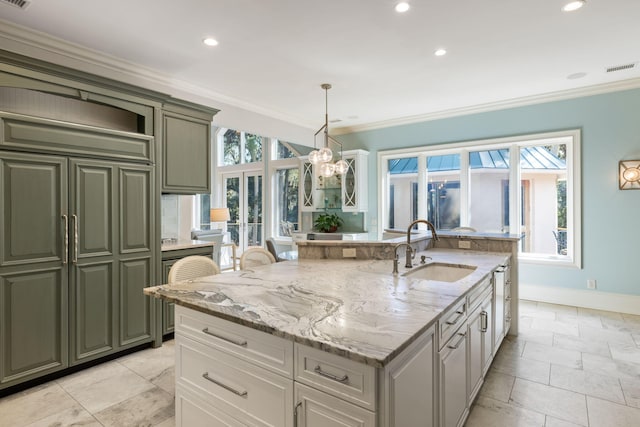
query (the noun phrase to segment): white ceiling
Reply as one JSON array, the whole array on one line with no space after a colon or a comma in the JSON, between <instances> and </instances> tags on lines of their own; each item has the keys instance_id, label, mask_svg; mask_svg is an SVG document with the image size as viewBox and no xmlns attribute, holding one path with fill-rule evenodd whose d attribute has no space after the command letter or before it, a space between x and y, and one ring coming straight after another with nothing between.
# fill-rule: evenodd
<instances>
[{"instance_id":1,"label":"white ceiling","mask_svg":"<svg viewBox=\"0 0 640 427\"><path fill-rule=\"evenodd\" d=\"M139 66L143 71L153 70L166 81L209 98L263 113L311 128L319 127L324 119L324 94L319 84L327 82L334 86L329 92L329 113L332 128L358 129L451 110L456 111L618 81L640 78L640 64L630 70L606 73L607 67L640 62L640 0L589 0L583 9L569 14L559 10L566 0L412 0L409 13L396 14L393 0L122 0L94 1L72 0L33 0L26 10L0 3L0 19L64 40ZM213 48L202 45L204 36L216 37L220 44ZM433 52L442 46L449 51L445 57L434 57ZM582 79L567 79L573 73L587 73Z\"/></svg>"}]
</instances>

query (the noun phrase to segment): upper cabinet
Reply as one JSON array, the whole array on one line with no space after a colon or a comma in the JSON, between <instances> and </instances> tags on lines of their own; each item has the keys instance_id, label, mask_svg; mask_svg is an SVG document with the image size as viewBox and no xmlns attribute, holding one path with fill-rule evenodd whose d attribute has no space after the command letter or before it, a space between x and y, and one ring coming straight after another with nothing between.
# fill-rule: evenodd
<instances>
[{"instance_id":1,"label":"upper cabinet","mask_svg":"<svg viewBox=\"0 0 640 427\"><path fill-rule=\"evenodd\" d=\"M211 121L217 110L182 102L164 104L162 116L163 125L162 164L162 193L187 194L210 193L211 155Z\"/></svg>"},{"instance_id":2,"label":"upper cabinet","mask_svg":"<svg viewBox=\"0 0 640 427\"><path fill-rule=\"evenodd\" d=\"M363 150L344 151L342 157L350 167L344 175L335 175L328 178L318 175L317 168L309 162L306 157L302 157L301 172L300 198L301 202L301 211L319 211L327 209L339 209L345 212L362 212L367 211L367 162L368 152Z\"/></svg>"}]
</instances>

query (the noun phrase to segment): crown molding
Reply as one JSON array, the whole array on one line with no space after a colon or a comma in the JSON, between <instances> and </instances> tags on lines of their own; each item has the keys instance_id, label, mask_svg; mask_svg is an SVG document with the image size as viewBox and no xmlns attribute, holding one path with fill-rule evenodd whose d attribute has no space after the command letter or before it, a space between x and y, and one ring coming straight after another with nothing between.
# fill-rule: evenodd
<instances>
[{"instance_id":1,"label":"crown molding","mask_svg":"<svg viewBox=\"0 0 640 427\"><path fill-rule=\"evenodd\" d=\"M178 80L163 72L143 66L139 64L121 59L106 53L88 48L77 44L0 19L0 41L5 40L11 47L5 49L16 53L68 67L72 64L80 70L111 79L118 80L147 89L159 91L174 95L178 92L181 97L190 96L189 101L201 103L206 100L207 106L223 110L219 104L225 104L265 116L283 121L306 128L313 128L312 124L293 116L280 112L273 108L258 106L247 101L225 95L186 81Z\"/></svg>"},{"instance_id":2,"label":"crown molding","mask_svg":"<svg viewBox=\"0 0 640 427\"><path fill-rule=\"evenodd\" d=\"M554 92L477 105L446 110L380 121L367 124L338 128L333 128L333 135L341 135L404 125L414 124L423 122L481 113L537 104L583 97L625 90L640 88L640 77L631 79Z\"/></svg>"}]
</instances>

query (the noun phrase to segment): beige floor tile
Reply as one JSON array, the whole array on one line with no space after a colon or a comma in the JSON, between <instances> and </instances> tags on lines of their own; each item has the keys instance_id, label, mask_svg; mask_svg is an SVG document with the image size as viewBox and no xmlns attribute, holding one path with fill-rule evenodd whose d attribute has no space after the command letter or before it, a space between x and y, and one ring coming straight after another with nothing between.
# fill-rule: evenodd
<instances>
[{"instance_id":1,"label":"beige floor tile","mask_svg":"<svg viewBox=\"0 0 640 427\"><path fill-rule=\"evenodd\" d=\"M640 424L640 409L630 407L617 404L604 400L588 396L587 399L587 407L588 407L590 427L638 427Z\"/></svg>"},{"instance_id":2,"label":"beige floor tile","mask_svg":"<svg viewBox=\"0 0 640 427\"><path fill-rule=\"evenodd\" d=\"M629 344L625 345L614 344L610 344L611 357L615 360L619 360L640 365L640 348L634 345Z\"/></svg>"},{"instance_id":3,"label":"beige floor tile","mask_svg":"<svg viewBox=\"0 0 640 427\"><path fill-rule=\"evenodd\" d=\"M515 380L515 376L504 374L494 370L489 370L486 377L483 385L479 393L482 396L487 397L507 403L508 403L511 392Z\"/></svg>"},{"instance_id":4,"label":"beige floor tile","mask_svg":"<svg viewBox=\"0 0 640 427\"><path fill-rule=\"evenodd\" d=\"M566 350L561 348L535 343L530 343L528 342L524 349L522 357L525 359L529 359L561 365L573 368L582 368L582 359L580 351L570 350Z\"/></svg>"},{"instance_id":5,"label":"beige floor tile","mask_svg":"<svg viewBox=\"0 0 640 427\"><path fill-rule=\"evenodd\" d=\"M623 361L590 354L588 353L583 353L582 357L583 363L583 369L586 371L590 371L610 376L621 379L635 379L640 378L640 365Z\"/></svg>"},{"instance_id":6,"label":"beige floor tile","mask_svg":"<svg viewBox=\"0 0 640 427\"><path fill-rule=\"evenodd\" d=\"M579 330L578 325L559 321L558 320L538 319L534 319L531 326L531 329L543 330L548 331L555 333L560 333L566 335L579 336Z\"/></svg>"},{"instance_id":7,"label":"beige floor tile","mask_svg":"<svg viewBox=\"0 0 640 427\"><path fill-rule=\"evenodd\" d=\"M557 315L557 319L558 321L576 325L580 324L594 328L598 329L602 329L602 321L599 316L589 317L562 313Z\"/></svg>"},{"instance_id":8,"label":"beige floor tile","mask_svg":"<svg viewBox=\"0 0 640 427\"><path fill-rule=\"evenodd\" d=\"M550 311L556 313L570 314L577 315L578 312L576 307L549 303L542 302L538 302L537 307L539 311Z\"/></svg>"},{"instance_id":9,"label":"beige floor tile","mask_svg":"<svg viewBox=\"0 0 640 427\"><path fill-rule=\"evenodd\" d=\"M517 378L514 384L511 396L511 404L550 415L559 419L576 423L583 426L588 426L587 411L585 400L585 396L581 394Z\"/></svg>"},{"instance_id":10,"label":"beige floor tile","mask_svg":"<svg viewBox=\"0 0 640 427\"><path fill-rule=\"evenodd\" d=\"M585 340L597 342L605 342L611 344L635 344L631 333L622 332L610 330L593 328L585 325L579 325L580 335Z\"/></svg>"},{"instance_id":11,"label":"beige floor tile","mask_svg":"<svg viewBox=\"0 0 640 427\"><path fill-rule=\"evenodd\" d=\"M498 353L501 354L508 354L517 357L521 356L525 345L526 341L517 337L507 336L503 340Z\"/></svg>"},{"instance_id":12,"label":"beige floor tile","mask_svg":"<svg viewBox=\"0 0 640 427\"><path fill-rule=\"evenodd\" d=\"M640 333L637 334L633 333L632 336L635 342L637 347L640 347Z\"/></svg>"},{"instance_id":13,"label":"beige floor tile","mask_svg":"<svg viewBox=\"0 0 640 427\"><path fill-rule=\"evenodd\" d=\"M93 414L101 410L125 400L142 392L155 387L152 383L138 375L116 362L109 362L77 373L58 381L61 387Z\"/></svg>"},{"instance_id":14,"label":"beige floor tile","mask_svg":"<svg viewBox=\"0 0 640 427\"><path fill-rule=\"evenodd\" d=\"M579 369L574 369L552 364L551 366L550 385L556 387L608 400L616 403L625 404L625 400L619 380L613 377Z\"/></svg>"},{"instance_id":15,"label":"beige floor tile","mask_svg":"<svg viewBox=\"0 0 640 427\"><path fill-rule=\"evenodd\" d=\"M520 301L519 299L519 309L520 315L525 315L529 313L537 313L538 311L537 305L538 303L534 301L526 300L521 299Z\"/></svg>"},{"instance_id":16,"label":"beige floor tile","mask_svg":"<svg viewBox=\"0 0 640 427\"><path fill-rule=\"evenodd\" d=\"M52 382L0 399L0 427L14 427L25 426L76 406L77 402L56 383Z\"/></svg>"},{"instance_id":17,"label":"beige floor tile","mask_svg":"<svg viewBox=\"0 0 640 427\"><path fill-rule=\"evenodd\" d=\"M522 314L521 315L520 320L523 321L523 319L538 319L553 320L557 320L557 316L555 312L551 311L529 311L529 312Z\"/></svg>"},{"instance_id":18,"label":"beige floor tile","mask_svg":"<svg viewBox=\"0 0 640 427\"><path fill-rule=\"evenodd\" d=\"M638 323L627 321L614 320L606 318L602 320L603 329L607 330L620 332L627 333L640 333L640 323Z\"/></svg>"},{"instance_id":19,"label":"beige floor tile","mask_svg":"<svg viewBox=\"0 0 640 427\"><path fill-rule=\"evenodd\" d=\"M175 347L172 340L163 343L162 347L156 348L152 348L133 353L118 359L117 361L139 375L146 379L154 378L161 374L167 367L175 365Z\"/></svg>"},{"instance_id":20,"label":"beige floor tile","mask_svg":"<svg viewBox=\"0 0 640 427\"><path fill-rule=\"evenodd\" d=\"M577 310L579 316L588 317L595 317L612 319L617 320L623 320L622 314L620 313L600 310L585 308L578 307Z\"/></svg>"},{"instance_id":21,"label":"beige floor tile","mask_svg":"<svg viewBox=\"0 0 640 427\"><path fill-rule=\"evenodd\" d=\"M174 399L172 395L157 387L151 389L136 395L122 402L105 409L95 414L96 418L106 427L120 427L124 426L131 427L155 426L169 419L174 416Z\"/></svg>"},{"instance_id":22,"label":"beige floor tile","mask_svg":"<svg viewBox=\"0 0 640 427\"><path fill-rule=\"evenodd\" d=\"M155 427L175 427L175 417L172 417L162 422Z\"/></svg>"},{"instance_id":23,"label":"beige floor tile","mask_svg":"<svg viewBox=\"0 0 640 427\"><path fill-rule=\"evenodd\" d=\"M492 365L492 369L498 372L509 375L545 384L549 384L550 364L549 362L541 362L534 360L527 360L520 357L506 357L498 353Z\"/></svg>"},{"instance_id":24,"label":"beige floor tile","mask_svg":"<svg viewBox=\"0 0 640 427\"><path fill-rule=\"evenodd\" d=\"M102 425L88 412L77 403L75 406L66 410L50 416L29 425L26 427L102 427Z\"/></svg>"},{"instance_id":25,"label":"beige floor tile","mask_svg":"<svg viewBox=\"0 0 640 427\"><path fill-rule=\"evenodd\" d=\"M625 378L620 380L621 386L625 397L626 403L629 406L640 408L640 378L636 379L631 379Z\"/></svg>"},{"instance_id":26,"label":"beige floor tile","mask_svg":"<svg viewBox=\"0 0 640 427\"><path fill-rule=\"evenodd\" d=\"M550 416L546 416L546 418L545 427L579 427L580 425L566 421Z\"/></svg>"},{"instance_id":27,"label":"beige floor tile","mask_svg":"<svg viewBox=\"0 0 640 427\"><path fill-rule=\"evenodd\" d=\"M545 422L545 415L540 413L482 396L479 396L469 414L465 427L495 427L499 426L520 427L543 427Z\"/></svg>"},{"instance_id":28,"label":"beige floor tile","mask_svg":"<svg viewBox=\"0 0 640 427\"><path fill-rule=\"evenodd\" d=\"M168 367L155 377L149 378L150 382L159 387L165 391L173 395L175 394L175 369L173 365Z\"/></svg>"},{"instance_id":29,"label":"beige floor tile","mask_svg":"<svg viewBox=\"0 0 640 427\"><path fill-rule=\"evenodd\" d=\"M580 337L570 336L559 334L554 334L553 345L555 347L567 350L571 350L599 355L605 357L611 357L608 343L589 341Z\"/></svg>"},{"instance_id":30,"label":"beige floor tile","mask_svg":"<svg viewBox=\"0 0 640 427\"><path fill-rule=\"evenodd\" d=\"M523 340L527 342L532 342L551 346L553 342L553 332L544 330L530 328L520 327L518 333L518 339Z\"/></svg>"}]
</instances>

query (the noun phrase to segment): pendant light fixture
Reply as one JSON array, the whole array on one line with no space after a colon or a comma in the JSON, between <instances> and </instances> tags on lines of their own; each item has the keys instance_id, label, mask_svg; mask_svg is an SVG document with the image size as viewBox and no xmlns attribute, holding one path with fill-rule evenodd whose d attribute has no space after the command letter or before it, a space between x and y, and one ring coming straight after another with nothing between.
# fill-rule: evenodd
<instances>
[{"instance_id":1,"label":"pendant light fixture","mask_svg":"<svg viewBox=\"0 0 640 427\"><path fill-rule=\"evenodd\" d=\"M348 163L342 159L342 144L329 135L328 118L328 90L332 87L329 83L324 83L320 87L325 90L325 124L314 134L314 148L316 148L316 142L318 134L323 132L323 144L322 148L313 150L309 155L309 162L315 165L319 165L318 173L324 177L329 177L335 174L344 174L348 169ZM333 157L333 153L329 146L330 141L340 146L340 159L336 163L332 163Z\"/></svg>"}]
</instances>

